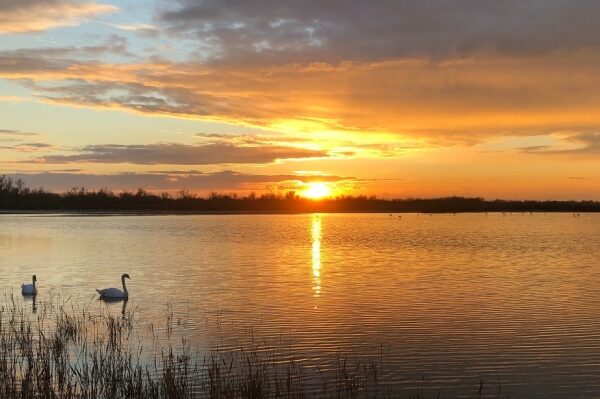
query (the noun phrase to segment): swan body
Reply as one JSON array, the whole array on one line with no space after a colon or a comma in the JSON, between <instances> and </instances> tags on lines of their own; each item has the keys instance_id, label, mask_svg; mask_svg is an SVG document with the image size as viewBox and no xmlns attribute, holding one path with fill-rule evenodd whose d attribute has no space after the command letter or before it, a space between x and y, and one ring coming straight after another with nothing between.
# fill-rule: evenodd
<instances>
[{"instance_id":1,"label":"swan body","mask_svg":"<svg viewBox=\"0 0 600 399\"><path fill-rule=\"evenodd\" d=\"M115 288L107 288L105 289L96 289L96 290L102 298L127 298L128 296L125 292L119 289Z\"/></svg>"},{"instance_id":2,"label":"swan body","mask_svg":"<svg viewBox=\"0 0 600 399\"><path fill-rule=\"evenodd\" d=\"M36 275L33 275L32 280L32 284L22 284L21 286L23 295L36 295L37 293L36 283L37 279L36 280Z\"/></svg>"},{"instance_id":3,"label":"swan body","mask_svg":"<svg viewBox=\"0 0 600 399\"><path fill-rule=\"evenodd\" d=\"M96 289L101 298L116 299L128 299L128 291L125 282L125 278L130 279L129 274L123 274L121 277L122 282L123 290L116 288Z\"/></svg>"}]
</instances>

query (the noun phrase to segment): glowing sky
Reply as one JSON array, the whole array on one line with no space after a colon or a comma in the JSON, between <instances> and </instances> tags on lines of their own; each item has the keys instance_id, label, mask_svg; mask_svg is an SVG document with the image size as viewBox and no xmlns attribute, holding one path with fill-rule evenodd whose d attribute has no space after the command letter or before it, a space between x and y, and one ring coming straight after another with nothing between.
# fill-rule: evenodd
<instances>
[{"instance_id":1,"label":"glowing sky","mask_svg":"<svg viewBox=\"0 0 600 399\"><path fill-rule=\"evenodd\" d=\"M30 186L61 190L76 186L175 191L184 188L194 192L309 192L314 186L333 194L374 194L389 197L463 195L491 198L600 199L600 2L581 0L430 0L418 1L392 0L277 0L125 0L0 0L0 172L23 178Z\"/></svg>"}]
</instances>

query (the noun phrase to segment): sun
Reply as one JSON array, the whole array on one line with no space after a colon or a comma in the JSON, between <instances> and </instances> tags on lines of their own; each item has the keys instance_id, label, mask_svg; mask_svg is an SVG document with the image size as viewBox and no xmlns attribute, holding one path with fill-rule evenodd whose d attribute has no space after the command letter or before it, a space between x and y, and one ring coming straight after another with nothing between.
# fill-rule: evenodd
<instances>
[{"instance_id":1,"label":"sun","mask_svg":"<svg viewBox=\"0 0 600 399\"><path fill-rule=\"evenodd\" d=\"M315 199L315 200L324 198L331 195L331 189L326 183L320 182L314 182L306 184L307 188L302 192L302 196L311 199Z\"/></svg>"}]
</instances>

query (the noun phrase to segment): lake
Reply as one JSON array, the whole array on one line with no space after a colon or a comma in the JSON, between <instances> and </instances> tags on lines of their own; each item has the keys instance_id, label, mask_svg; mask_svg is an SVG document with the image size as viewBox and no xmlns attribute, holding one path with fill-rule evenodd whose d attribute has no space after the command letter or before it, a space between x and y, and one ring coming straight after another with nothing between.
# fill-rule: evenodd
<instances>
[{"instance_id":1,"label":"lake","mask_svg":"<svg viewBox=\"0 0 600 399\"><path fill-rule=\"evenodd\" d=\"M134 306L139 318L162 318L167 311L184 322L175 329L202 353L226 340L260 339L271 343L283 358L293 356L311 367L327 368L340 353L385 363L382 377L397 393L440 390L454 397L473 397L481 379L493 387L499 379L502 392L513 398L600 398L600 214L525 214L393 214L214 215L148 216L0 215L0 292L20 294L19 287L36 273L40 292L37 301L56 295L101 306L95 298L95 287L119 287L121 273L130 273L128 306ZM108 305L117 312L122 303Z\"/></svg>"}]
</instances>

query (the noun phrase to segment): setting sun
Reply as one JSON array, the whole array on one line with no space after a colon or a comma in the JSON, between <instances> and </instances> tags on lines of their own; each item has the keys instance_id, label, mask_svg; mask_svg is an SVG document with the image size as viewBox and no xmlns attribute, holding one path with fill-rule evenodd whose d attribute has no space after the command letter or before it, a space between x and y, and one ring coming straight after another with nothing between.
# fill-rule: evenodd
<instances>
[{"instance_id":1,"label":"setting sun","mask_svg":"<svg viewBox=\"0 0 600 399\"><path fill-rule=\"evenodd\" d=\"M306 189L302 192L302 196L312 199L321 199L330 195L331 195L331 190L329 186L325 183L321 182L315 182L313 183L308 183Z\"/></svg>"}]
</instances>

